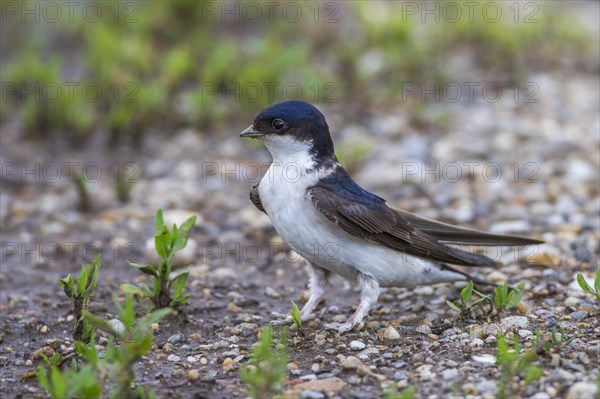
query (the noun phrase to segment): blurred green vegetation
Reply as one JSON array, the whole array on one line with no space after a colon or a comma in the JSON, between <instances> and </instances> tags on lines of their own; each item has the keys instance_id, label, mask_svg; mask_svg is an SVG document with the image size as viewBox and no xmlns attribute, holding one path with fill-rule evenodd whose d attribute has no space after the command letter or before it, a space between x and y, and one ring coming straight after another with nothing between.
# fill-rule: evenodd
<instances>
[{"instance_id":1,"label":"blurred green vegetation","mask_svg":"<svg viewBox=\"0 0 600 399\"><path fill-rule=\"evenodd\" d=\"M295 96L297 86L302 89L302 99L312 102L350 102L365 105L382 105L403 100L404 83L442 83L467 80L472 71L449 68L448 60L460 51L467 51L473 67L503 84L523 78L533 69L558 67L568 59L578 59L585 65L594 44L590 34L571 15L551 6L540 8L534 23L516 23L507 18L494 23L486 22L478 12L471 21L466 12L457 21L422 22L418 16L408 17L400 2L355 1L342 4L335 16L337 23L322 24L327 11L324 7L317 23L306 7L304 17L295 24L275 12L273 21L252 22L208 14L209 6L222 7L224 3L183 1L151 1L134 3L97 2L104 17L93 23L76 13L74 22L57 23L24 23L14 16L5 31L20 31L21 35L5 52L1 73L2 81L12 86L3 86L2 122L18 114L23 130L32 135L54 132L82 138L95 129L108 131L113 144L125 137L139 138L150 129L171 129L178 126L192 126L204 130L226 123L237 123L252 117L256 110L273 102ZM63 95L51 99L53 84L63 88ZM37 84L42 87L42 96L32 95L30 90ZM310 3L325 7L328 3ZM117 19L114 8L121 10Z\"/></svg>"}]
</instances>

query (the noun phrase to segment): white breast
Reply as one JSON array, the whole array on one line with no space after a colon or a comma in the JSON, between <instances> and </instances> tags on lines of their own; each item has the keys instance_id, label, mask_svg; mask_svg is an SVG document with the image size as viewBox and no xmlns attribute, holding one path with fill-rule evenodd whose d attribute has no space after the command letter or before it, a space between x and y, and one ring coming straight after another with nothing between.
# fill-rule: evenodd
<instances>
[{"instance_id":1,"label":"white breast","mask_svg":"<svg viewBox=\"0 0 600 399\"><path fill-rule=\"evenodd\" d=\"M437 265L350 235L330 221L315 208L306 190L321 178L329 174L331 170L307 171L314 163L309 153L296 149L287 154L286 163L276 158L258 186L261 202L279 235L298 253L312 263L322 267L353 281L360 272L374 277L381 286L411 286L451 281L465 280L462 275L440 269Z\"/></svg>"}]
</instances>

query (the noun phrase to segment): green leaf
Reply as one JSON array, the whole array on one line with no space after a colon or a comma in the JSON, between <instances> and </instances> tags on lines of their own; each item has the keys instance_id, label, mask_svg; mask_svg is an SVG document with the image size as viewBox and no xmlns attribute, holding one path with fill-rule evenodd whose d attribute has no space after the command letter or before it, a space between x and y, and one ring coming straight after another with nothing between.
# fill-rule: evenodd
<instances>
[{"instance_id":1,"label":"green leaf","mask_svg":"<svg viewBox=\"0 0 600 399\"><path fill-rule=\"evenodd\" d=\"M173 279L171 280L170 285L173 286L174 292L174 297L176 298L180 296L183 292L184 290L185 284L189 276L189 272L185 272L178 275Z\"/></svg>"},{"instance_id":2,"label":"green leaf","mask_svg":"<svg viewBox=\"0 0 600 399\"><path fill-rule=\"evenodd\" d=\"M187 241L190 233L196 222L196 216L192 216L185 221L180 227L173 246L173 252L176 252L182 249L187 245ZM175 225L174 228L175 231Z\"/></svg>"},{"instance_id":3,"label":"green leaf","mask_svg":"<svg viewBox=\"0 0 600 399\"><path fill-rule=\"evenodd\" d=\"M509 309L516 306L521 300L523 296L525 288L524 284L520 283L515 290L511 291L508 296L506 303L506 308Z\"/></svg>"},{"instance_id":4,"label":"green leaf","mask_svg":"<svg viewBox=\"0 0 600 399\"><path fill-rule=\"evenodd\" d=\"M461 313L461 309L456 305L448 300L446 300L446 304L453 310L458 313Z\"/></svg>"},{"instance_id":5,"label":"green leaf","mask_svg":"<svg viewBox=\"0 0 600 399\"><path fill-rule=\"evenodd\" d=\"M151 313L141 318L139 321L140 328L146 329L150 327L150 325L157 322L172 313L172 308L163 308L154 311Z\"/></svg>"},{"instance_id":6,"label":"green leaf","mask_svg":"<svg viewBox=\"0 0 600 399\"><path fill-rule=\"evenodd\" d=\"M134 295L146 296L146 292L140 287L134 285L128 284L121 284L120 287L121 292L125 294Z\"/></svg>"},{"instance_id":7,"label":"green leaf","mask_svg":"<svg viewBox=\"0 0 600 399\"><path fill-rule=\"evenodd\" d=\"M110 323L107 321L87 311L83 311L83 318L97 328L110 334L116 337L120 337L120 333L118 331L114 330Z\"/></svg>"},{"instance_id":8,"label":"green leaf","mask_svg":"<svg viewBox=\"0 0 600 399\"><path fill-rule=\"evenodd\" d=\"M158 297L160 293L160 282L158 279L154 279L152 280L153 284L153 292L152 296L154 297Z\"/></svg>"},{"instance_id":9,"label":"green leaf","mask_svg":"<svg viewBox=\"0 0 600 399\"><path fill-rule=\"evenodd\" d=\"M76 351L89 363L97 367L98 361L98 354L95 346L95 342L93 339L88 346L83 342L79 341L75 341L74 346L75 344Z\"/></svg>"},{"instance_id":10,"label":"green leaf","mask_svg":"<svg viewBox=\"0 0 600 399\"><path fill-rule=\"evenodd\" d=\"M84 291L83 294L84 298L86 298L95 290L97 283L99 271L100 264L101 260L101 256L97 255L92 262L91 266L92 270L92 274L91 279L87 285L87 287Z\"/></svg>"},{"instance_id":11,"label":"green leaf","mask_svg":"<svg viewBox=\"0 0 600 399\"><path fill-rule=\"evenodd\" d=\"M291 305L292 307L290 311L290 315L294 324L299 328L302 328L302 322L301 313L297 304L293 301L291 301Z\"/></svg>"},{"instance_id":12,"label":"green leaf","mask_svg":"<svg viewBox=\"0 0 600 399\"><path fill-rule=\"evenodd\" d=\"M595 276L594 285L596 293L600 295L600 267L598 267Z\"/></svg>"},{"instance_id":13,"label":"green leaf","mask_svg":"<svg viewBox=\"0 0 600 399\"><path fill-rule=\"evenodd\" d=\"M88 273L87 268L83 264L81 273L77 279L77 293L83 293L87 285L87 281Z\"/></svg>"},{"instance_id":14,"label":"green leaf","mask_svg":"<svg viewBox=\"0 0 600 399\"><path fill-rule=\"evenodd\" d=\"M72 299L76 296L76 292L74 288L74 282L73 278L71 274L68 275L68 276L64 278L59 280L60 283L63 288L64 291L67 296Z\"/></svg>"},{"instance_id":15,"label":"green leaf","mask_svg":"<svg viewBox=\"0 0 600 399\"><path fill-rule=\"evenodd\" d=\"M587 293L592 293L592 289L591 288L587 282L584 277L581 273L578 273L576 278L578 283L578 284L583 291Z\"/></svg>"},{"instance_id":16,"label":"green leaf","mask_svg":"<svg viewBox=\"0 0 600 399\"><path fill-rule=\"evenodd\" d=\"M39 384L45 391L50 392L51 388L48 379L46 368L40 365L37 370L36 376Z\"/></svg>"},{"instance_id":17,"label":"green leaf","mask_svg":"<svg viewBox=\"0 0 600 399\"><path fill-rule=\"evenodd\" d=\"M177 298L174 298L171 303L170 306L176 307L183 304L184 303L189 299L189 295L184 295L186 296L181 296Z\"/></svg>"},{"instance_id":18,"label":"green leaf","mask_svg":"<svg viewBox=\"0 0 600 399\"><path fill-rule=\"evenodd\" d=\"M166 259L170 255L169 246L169 233L167 229L163 225L163 230L157 233L155 237L155 249L160 258Z\"/></svg>"},{"instance_id":19,"label":"green leaf","mask_svg":"<svg viewBox=\"0 0 600 399\"><path fill-rule=\"evenodd\" d=\"M468 304L468 303L471 298L473 290L473 282L469 281L468 285L464 288L461 291L460 295L461 299L464 304Z\"/></svg>"},{"instance_id":20,"label":"green leaf","mask_svg":"<svg viewBox=\"0 0 600 399\"><path fill-rule=\"evenodd\" d=\"M141 283L139 287L142 289L144 295L145 294L148 298L152 297L153 294L149 287L146 284L142 283ZM156 281L156 279L153 280Z\"/></svg>"},{"instance_id":21,"label":"green leaf","mask_svg":"<svg viewBox=\"0 0 600 399\"><path fill-rule=\"evenodd\" d=\"M128 264L129 265L138 269L142 272L153 276L158 277L158 274L154 266L150 264L145 264L145 265L137 263L131 262L127 262Z\"/></svg>"},{"instance_id":22,"label":"green leaf","mask_svg":"<svg viewBox=\"0 0 600 399\"><path fill-rule=\"evenodd\" d=\"M125 326L131 326L135 323L136 319L136 315L134 303L133 298L131 294L126 294L125 298L124 305L120 310L119 307L119 302L116 294L113 299L118 310L118 319L122 321Z\"/></svg>"},{"instance_id":23,"label":"green leaf","mask_svg":"<svg viewBox=\"0 0 600 399\"><path fill-rule=\"evenodd\" d=\"M156 235L160 234L163 230L164 227L163 212L161 208L159 208L156 213L155 220L155 229Z\"/></svg>"},{"instance_id":24,"label":"green leaf","mask_svg":"<svg viewBox=\"0 0 600 399\"><path fill-rule=\"evenodd\" d=\"M497 286L496 288L494 304L495 304L496 308L500 308L502 305L502 291L501 286Z\"/></svg>"},{"instance_id":25,"label":"green leaf","mask_svg":"<svg viewBox=\"0 0 600 399\"><path fill-rule=\"evenodd\" d=\"M529 366L526 372L525 380L525 384L527 385L534 381L535 381L541 378L543 374L543 370L540 368L536 366Z\"/></svg>"},{"instance_id":26,"label":"green leaf","mask_svg":"<svg viewBox=\"0 0 600 399\"><path fill-rule=\"evenodd\" d=\"M191 216L184 222L179 226L181 230L182 231L186 233L186 236L190 232L196 223L196 216Z\"/></svg>"},{"instance_id":27,"label":"green leaf","mask_svg":"<svg viewBox=\"0 0 600 399\"><path fill-rule=\"evenodd\" d=\"M50 377L52 389L51 391L54 398L63 398L67 396L66 387L66 382L64 377L61 371L56 367L51 367L50 372Z\"/></svg>"}]
</instances>

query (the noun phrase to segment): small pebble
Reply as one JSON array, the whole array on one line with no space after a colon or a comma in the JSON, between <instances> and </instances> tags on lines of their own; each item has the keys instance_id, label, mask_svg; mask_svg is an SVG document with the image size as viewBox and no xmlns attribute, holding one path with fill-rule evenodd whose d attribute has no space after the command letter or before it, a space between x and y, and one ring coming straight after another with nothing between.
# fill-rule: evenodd
<instances>
[{"instance_id":1,"label":"small pebble","mask_svg":"<svg viewBox=\"0 0 600 399\"><path fill-rule=\"evenodd\" d=\"M572 385L569 389L566 396L567 399L574 399L593 398L597 397L598 392L598 388L596 384L589 382L580 381Z\"/></svg>"},{"instance_id":2,"label":"small pebble","mask_svg":"<svg viewBox=\"0 0 600 399\"><path fill-rule=\"evenodd\" d=\"M518 331L518 335L522 338L526 338L532 335L533 334L532 332L528 330L523 329Z\"/></svg>"},{"instance_id":3,"label":"small pebble","mask_svg":"<svg viewBox=\"0 0 600 399\"><path fill-rule=\"evenodd\" d=\"M571 306L575 307L579 304L580 300L577 298L569 296L569 297L566 298L564 302L563 302L565 306Z\"/></svg>"},{"instance_id":4,"label":"small pebble","mask_svg":"<svg viewBox=\"0 0 600 399\"><path fill-rule=\"evenodd\" d=\"M508 280L508 277L504 274L498 271L493 271L487 276L490 281L497 283L502 283Z\"/></svg>"},{"instance_id":5,"label":"small pebble","mask_svg":"<svg viewBox=\"0 0 600 399\"><path fill-rule=\"evenodd\" d=\"M171 344L175 344L182 341L184 339L184 335L180 333L178 333L171 336L167 339L167 342Z\"/></svg>"},{"instance_id":6,"label":"small pebble","mask_svg":"<svg viewBox=\"0 0 600 399\"><path fill-rule=\"evenodd\" d=\"M384 331L383 334L383 338L386 340L396 340L400 339L400 335L396 329L392 326L388 326Z\"/></svg>"},{"instance_id":7,"label":"small pebble","mask_svg":"<svg viewBox=\"0 0 600 399\"><path fill-rule=\"evenodd\" d=\"M266 295L273 298L279 298L280 296L280 294L272 288L269 285L267 288L266 286L265 293Z\"/></svg>"},{"instance_id":8,"label":"small pebble","mask_svg":"<svg viewBox=\"0 0 600 399\"><path fill-rule=\"evenodd\" d=\"M450 369L447 369L442 372L442 378L445 380L452 380L458 377L458 370L457 370L454 368Z\"/></svg>"},{"instance_id":9,"label":"small pebble","mask_svg":"<svg viewBox=\"0 0 600 399\"><path fill-rule=\"evenodd\" d=\"M527 317L521 316L508 316L510 317L506 317L501 320L501 325L506 328L526 328L528 325L528 321Z\"/></svg>"},{"instance_id":10,"label":"small pebble","mask_svg":"<svg viewBox=\"0 0 600 399\"><path fill-rule=\"evenodd\" d=\"M172 354L167 357L167 359L168 361L173 362L178 362L180 361L180 357L174 354Z\"/></svg>"},{"instance_id":11,"label":"small pebble","mask_svg":"<svg viewBox=\"0 0 600 399\"><path fill-rule=\"evenodd\" d=\"M425 324L420 324L422 325L417 326L415 330L420 333L425 334L429 334L431 333L431 329L429 325Z\"/></svg>"},{"instance_id":12,"label":"small pebble","mask_svg":"<svg viewBox=\"0 0 600 399\"><path fill-rule=\"evenodd\" d=\"M198 370L194 369L190 370L189 370L187 374L187 378L189 381L193 381L197 380L200 376L200 374Z\"/></svg>"},{"instance_id":13,"label":"small pebble","mask_svg":"<svg viewBox=\"0 0 600 399\"><path fill-rule=\"evenodd\" d=\"M190 363L196 363L197 361L197 359L196 358L192 356L188 356L186 360Z\"/></svg>"},{"instance_id":14,"label":"small pebble","mask_svg":"<svg viewBox=\"0 0 600 399\"><path fill-rule=\"evenodd\" d=\"M307 390L305 391L301 391L299 395L301 399L323 399L326 397L323 393L316 391L311 390Z\"/></svg>"},{"instance_id":15,"label":"small pebble","mask_svg":"<svg viewBox=\"0 0 600 399\"><path fill-rule=\"evenodd\" d=\"M350 349L354 350L355 351L359 351L365 348L366 346L363 342L356 340L352 341L351 341L349 345Z\"/></svg>"},{"instance_id":16,"label":"small pebble","mask_svg":"<svg viewBox=\"0 0 600 399\"><path fill-rule=\"evenodd\" d=\"M229 372L234 370L235 368L235 363L233 359L228 357L229 358L224 359L223 363L222 364L223 368L223 372Z\"/></svg>"},{"instance_id":17,"label":"small pebble","mask_svg":"<svg viewBox=\"0 0 600 399\"><path fill-rule=\"evenodd\" d=\"M241 312L242 309L238 306L233 303L234 302L230 302L227 306L226 310L231 313L237 313Z\"/></svg>"},{"instance_id":18,"label":"small pebble","mask_svg":"<svg viewBox=\"0 0 600 399\"><path fill-rule=\"evenodd\" d=\"M123 334L125 332L126 328L123 322L118 319L112 319L108 321L109 326L119 334Z\"/></svg>"}]
</instances>

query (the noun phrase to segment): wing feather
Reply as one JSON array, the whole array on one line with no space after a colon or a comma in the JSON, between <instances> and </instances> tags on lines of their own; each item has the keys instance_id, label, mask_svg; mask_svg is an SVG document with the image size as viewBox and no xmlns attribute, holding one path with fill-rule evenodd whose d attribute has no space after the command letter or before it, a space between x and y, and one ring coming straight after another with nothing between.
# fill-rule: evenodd
<instances>
[{"instance_id":1,"label":"wing feather","mask_svg":"<svg viewBox=\"0 0 600 399\"><path fill-rule=\"evenodd\" d=\"M250 193L250 199L251 201L256 207L258 209L264 213L267 214L264 208L260 199L258 188L258 183L251 188Z\"/></svg>"},{"instance_id":2,"label":"wing feather","mask_svg":"<svg viewBox=\"0 0 600 399\"><path fill-rule=\"evenodd\" d=\"M497 262L486 256L465 251L445 244L467 244L484 246L537 244L541 241L521 237L491 234L462 228L420 217L402 210L390 208L383 199L363 189L354 182L341 166L330 176L322 180L308 189L308 193L315 207L331 221L351 235L412 255L435 261L468 266L495 266Z\"/></svg>"}]
</instances>

